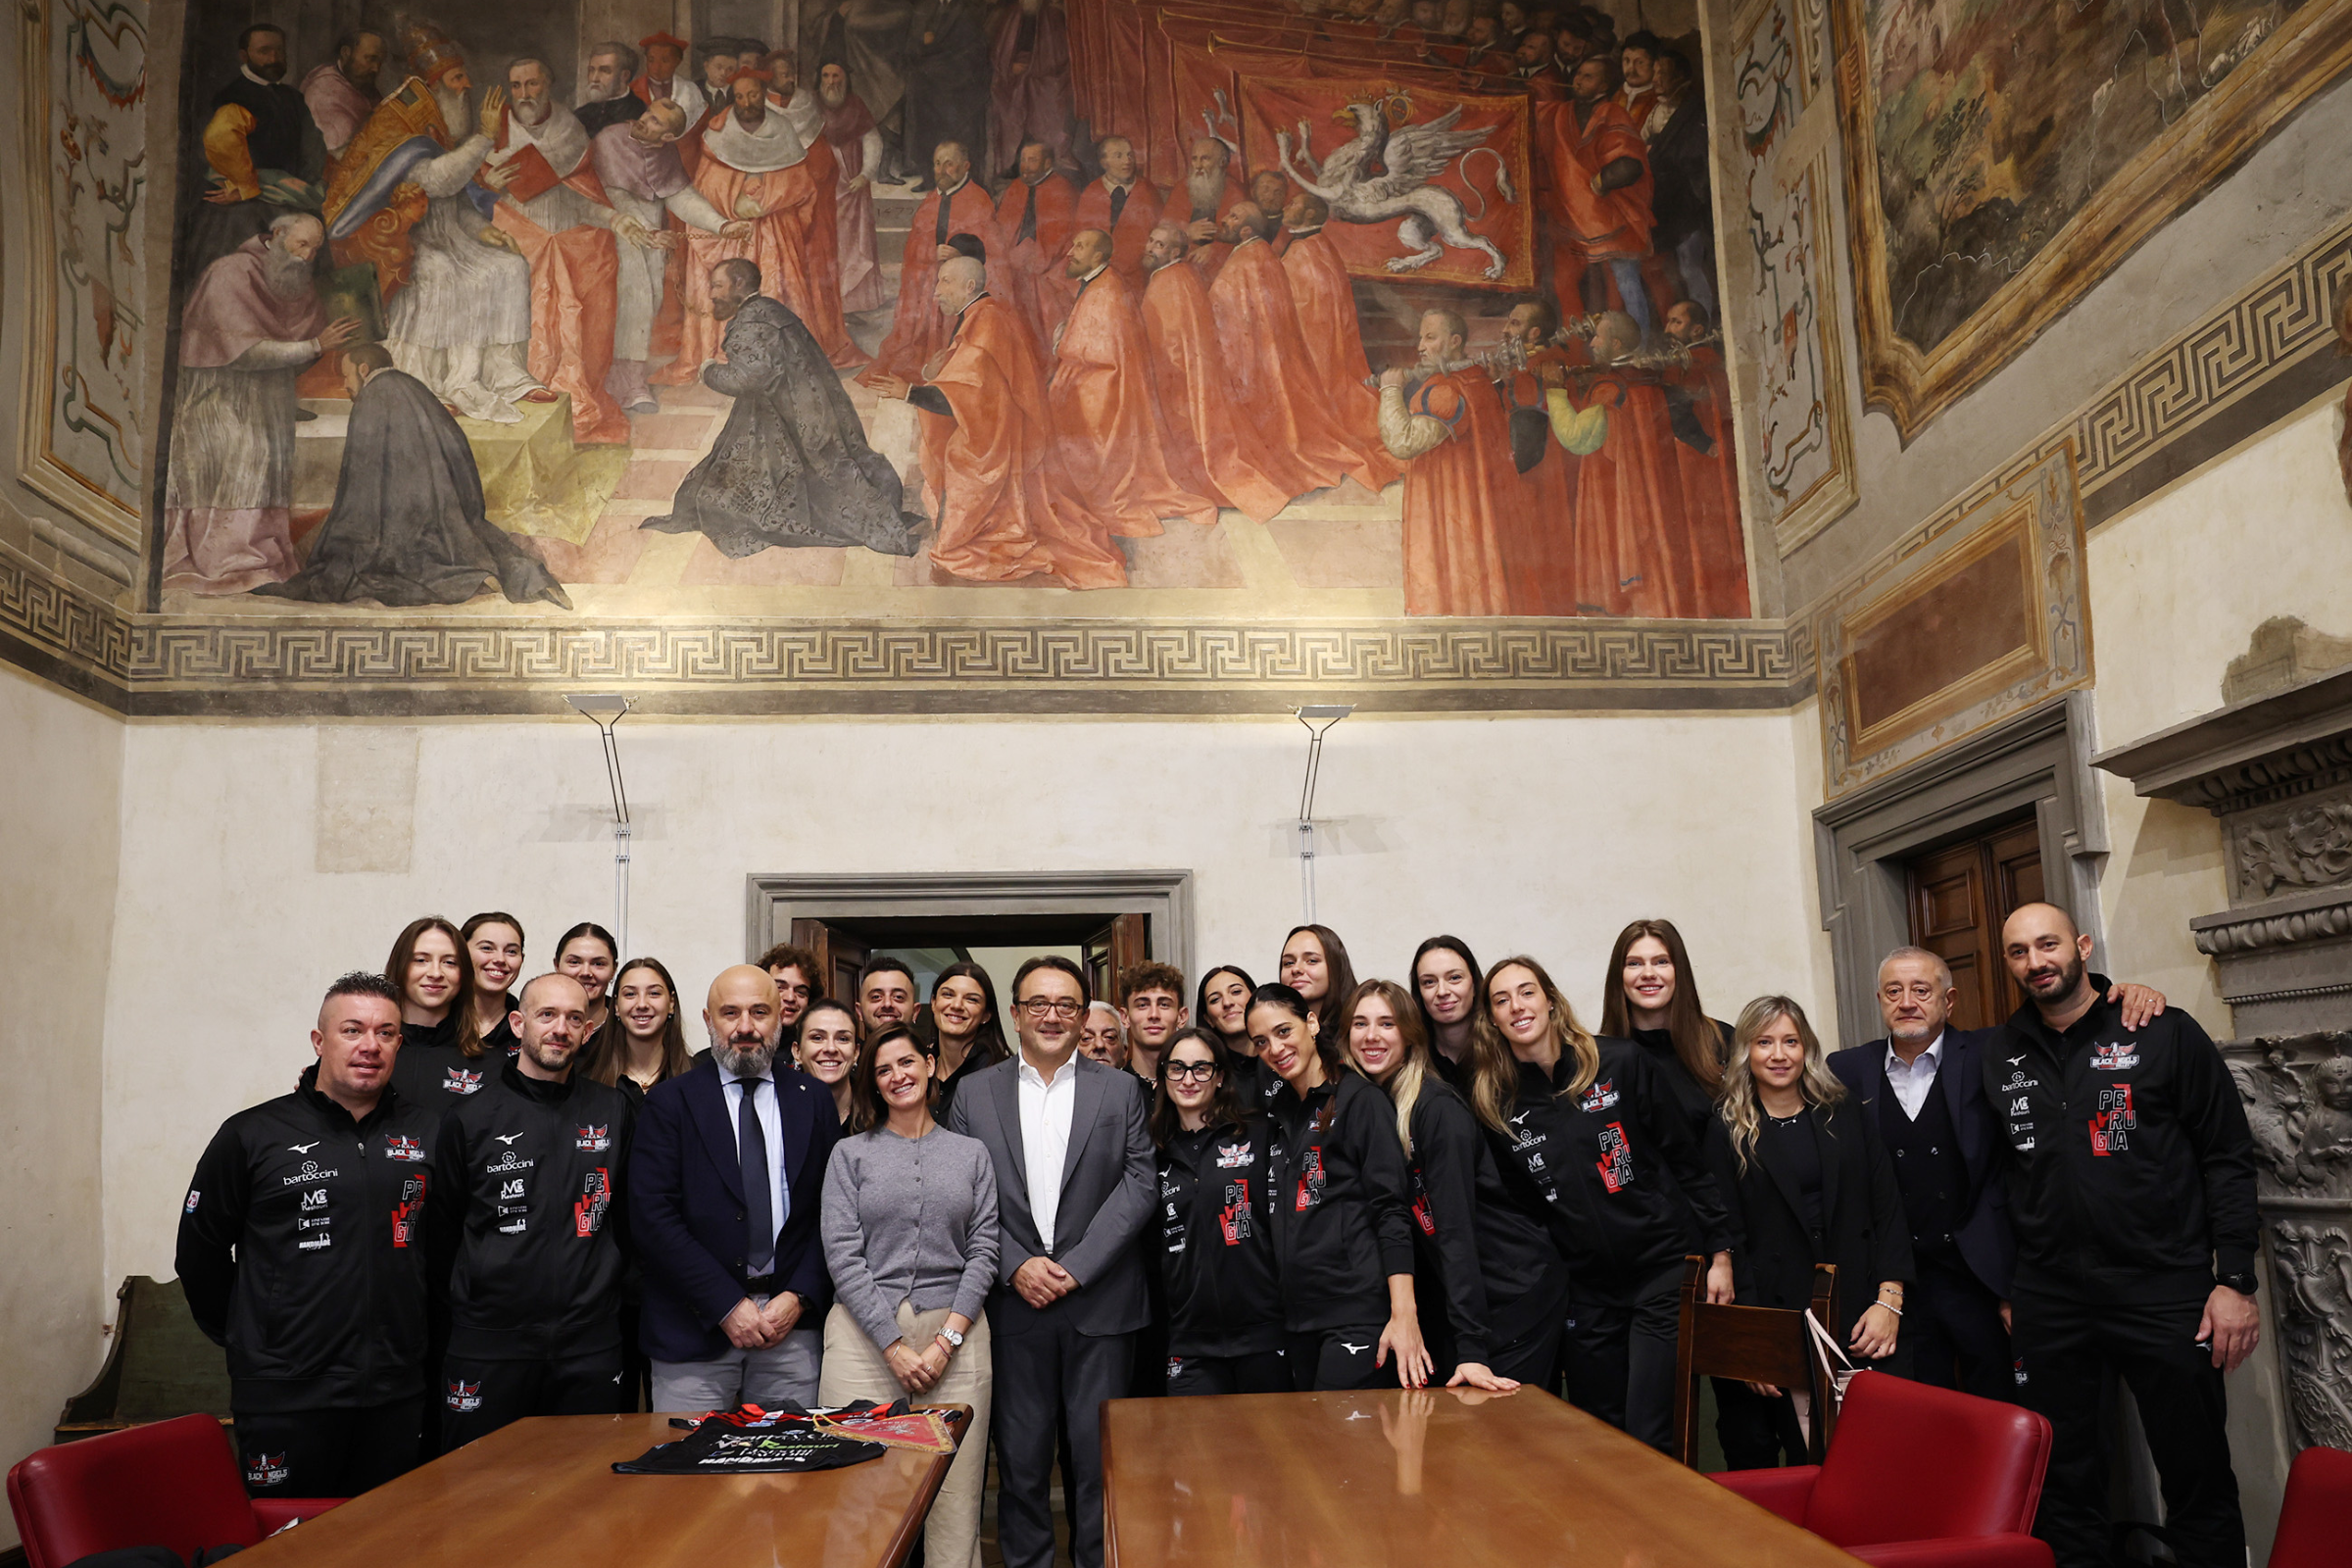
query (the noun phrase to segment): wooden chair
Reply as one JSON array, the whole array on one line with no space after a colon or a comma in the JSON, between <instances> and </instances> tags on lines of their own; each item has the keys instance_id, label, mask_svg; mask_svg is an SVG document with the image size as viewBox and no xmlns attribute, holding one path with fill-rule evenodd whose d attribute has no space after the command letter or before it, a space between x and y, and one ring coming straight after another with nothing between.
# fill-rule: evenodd
<instances>
[{"instance_id":1,"label":"wooden chair","mask_svg":"<svg viewBox=\"0 0 2352 1568\"><path fill-rule=\"evenodd\" d=\"M1812 1413L1808 1434L1808 1459L1817 1465L1825 1455L1834 1419L1829 1379L1812 1347L1803 1311L1711 1304L1704 1299L1705 1258L1689 1256L1681 1291L1675 1415L1676 1452L1685 1465L1694 1465L1699 1378L1711 1376L1810 1390ZM1821 1263L1815 1267L1811 1309L1825 1325L1835 1324L1836 1266Z\"/></svg>"}]
</instances>

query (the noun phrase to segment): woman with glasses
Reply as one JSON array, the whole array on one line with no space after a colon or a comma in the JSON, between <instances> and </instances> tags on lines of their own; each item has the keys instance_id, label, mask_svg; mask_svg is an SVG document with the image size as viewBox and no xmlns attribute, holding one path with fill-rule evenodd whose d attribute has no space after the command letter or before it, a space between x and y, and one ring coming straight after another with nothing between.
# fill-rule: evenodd
<instances>
[{"instance_id":1,"label":"woman with glasses","mask_svg":"<svg viewBox=\"0 0 2352 1568\"><path fill-rule=\"evenodd\" d=\"M1319 1043L1308 1021L1308 1003L1289 986L1265 985L1252 994L1249 1026L1261 1060L1282 1082L1270 1108L1278 1145L1271 1161L1274 1237L1286 1329L1285 1354L1295 1390L1369 1389L1390 1378L1408 1389L1425 1385L1431 1368L1418 1321L1407 1174L1390 1104L1379 1091Z\"/></svg>"},{"instance_id":2,"label":"woman with glasses","mask_svg":"<svg viewBox=\"0 0 2352 1568\"><path fill-rule=\"evenodd\" d=\"M1152 1232L1167 1298L1164 1386L1169 1396L1290 1392L1284 1354L1284 1316L1271 1241L1270 1123L1233 1093L1232 1057L1220 1037L1205 1028L1188 1027L1174 1033L1162 1056L1150 1126L1157 1154L1161 1224Z\"/></svg>"}]
</instances>

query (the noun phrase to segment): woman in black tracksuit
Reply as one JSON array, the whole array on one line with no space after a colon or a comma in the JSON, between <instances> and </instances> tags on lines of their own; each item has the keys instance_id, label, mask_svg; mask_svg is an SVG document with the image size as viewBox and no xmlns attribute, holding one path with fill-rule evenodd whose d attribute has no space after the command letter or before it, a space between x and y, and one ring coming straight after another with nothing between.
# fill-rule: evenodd
<instances>
[{"instance_id":1,"label":"woman in black tracksuit","mask_svg":"<svg viewBox=\"0 0 2352 1568\"><path fill-rule=\"evenodd\" d=\"M1484 1389L1508 1390L1523 1382L1548 1389L1556 1372L1562 1325L1567 1314L1568 1268L1549 1238L1541 1195L1517 1164L1500 1164L1489 1136L1457 1093L1440 1079L1414 999L1395 981L1371 980L1359 984L1341 1012L1350 1059L1392 1101L1394 1127L1406 1155L1414 1224L1416 1298L1437 1380Z\"/></svg>"},{"instance_id":2,"label":"woman in black tracksuit","mask_svg":"<svg viewBox=\"0 0 2352 1568\"><path fill-rule=\"evenodd\" d=\"M1482 1121L1514 1129L1507 1154L1544 1194L1553 1240L1568 1264L1570 1314L1563 1337L1567 1384L1573 1403L1663 1450L1671 1446L1682 1261L1691 1252L1708 1255L1707 1298L1722 1303L1733 1299L1731 1221L1704 1157L1646 1053L1630 1042L1587 1034L1541 964L1518 956L1494 965L1481 988L1486 1005L1473 1036L1470 1098Z\"/></svg>"},{"instance_id":3,"label":"woman in black tracksuit","mask_svg":"<svg viewBox=\"0 0 2352 1568\"><path fill-rule=\"evenodd\" d=\"M1834 1320L1823 1325L1857 1364L1909 1376L1909 1347L1896 1344L1906 1283L1913 1275L1910 1228L1891 1162L1876 1128L1828 1068L1821 1043L1797 1003L1777 995L1752 1001L1741 1013L1718 1113L1726 1134L1709 1145L1718 1183L1740 1211L1743 1244L1734 1262L1740 1304L1798 1310L1810 1305L1812 1273L1818 1262L1837 1266ZM1737 1470L1804 1462L1805 1446L1789 1400L1782 1390L1718 1380L1719 1425L1727 1465Z\"/></svg>"},{"instance_id":4,"label":"woman in black tracksuit","mask_svg":"<svg viewBox=\"0 0 2352 1568\"><path fill-rule=\"evenodd\" d=\"M1170 1396L1290 1392L1283 1351L1285 1335L1270 1225L1271 1128L1264 1114L1239 1098L1233 1072L1236 1059L1215 1032L1192 1026L1173 1034L1159 1063L1151 1128L1156 1150L1160 1200L1159 1255L1167 1298L1165 1390Z\"/></svg>"},{"instance_id":5,"label":"woman in black tracksuit","mask_svg":"<svg viewBox=\"0 0 2352 1568\"><path fill-rule=\"evenodd\" d=\"M1431 1370L1415 1304L1408 1178L1390 1104L1377 1089L1344 1064L1337 1048L1320 1045L1307 1023L1308 1004L1291 987L1269 983L1253 992L1247 1025L1261 1061L1282 1081L1269 1108L1277 1139L1271 1161L1275 1250L1286 1330L1285 1352L1294 1389L1304 1390L1372 1388L1392 1375L1403 1387L1421 1387Z\"/></svg>"},{"instance_id":6,"label":"woman in black tracksuit","mask_svg":"<svg viewBox=\"0 0 2352 1568\"><path fill-rule=\"evenodd\" d=\"M1660 1070L1659 1078L1685 1118L1693 1142L1704 1142L1713 1118L1733 1037L1731 1027L1706 1015L1679 930L1668 920L1642 917L1628 924L1616 939L1603 980L1602 1036L1629 1040L1647 1051Z\"/></svg>"}]
</instances>

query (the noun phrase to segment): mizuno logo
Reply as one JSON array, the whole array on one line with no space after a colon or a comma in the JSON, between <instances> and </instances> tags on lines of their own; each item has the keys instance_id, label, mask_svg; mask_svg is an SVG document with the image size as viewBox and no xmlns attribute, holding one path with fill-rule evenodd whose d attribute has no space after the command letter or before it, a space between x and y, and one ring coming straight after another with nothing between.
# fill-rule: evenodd
<instances>
[{"instance_id":1,"label":"mizuno logo","mask_svg":"<svg viewBox=\"0 0 2352 1568\"><path fill-rule=\"evenodd\" d=\"M2023 1054L2006 1058L2008 1063L2014 1067L2020 1065L2025 1058Z\"/></svg>"},{"instance_id":2,"label":"mizuno logo","mask_svg":"<svg viewBox=\"0 0 2352 1568\"><path fill-rule=\"evenodd\" d=\"M510 1147L524 1134L517 1133L509 1135L492 1135L503 1145Z\"/></svg>"},{"instance_id":3,"label":"mizuno logo","mask_svg":"<svg viewBox=\"0 0 2352 1568\"><path fill-rule=\"evenodd\" d=\"M319 1145L316 1141L309 1144L289 1146L291 1152L306 1155Z\"/></svg>"},{"instance_id":4,"label":"mizuno logo","mask_svg":"<svg viewBox=\"0 0 2352 1568\"><path fill-rule=\"evenodd\" d=\"M1372 1348L1368 1345L1360 1346L1350 1344L1347 1342L1340 1342L1342 1348L1351 1354L1360 1353Z\"/></svg>"}]
</instances>

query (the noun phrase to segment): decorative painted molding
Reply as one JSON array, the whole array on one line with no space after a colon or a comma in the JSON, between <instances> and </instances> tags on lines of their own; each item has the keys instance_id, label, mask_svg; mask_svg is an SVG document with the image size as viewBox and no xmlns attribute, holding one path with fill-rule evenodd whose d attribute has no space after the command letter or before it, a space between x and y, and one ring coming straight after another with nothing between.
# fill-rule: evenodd
<instances>
[{"instance_id":1,"label":"decorative painted molding","mask_svg":"<svg viewBox=\"0 0 2352 1568\"><path fill-rule=\"evenodd\" d=\"M0 647L15 661L120 709L126 706L129 686L131 625L129 616L117 606L63 579L10 546L0 542Z\"/></svg>"},{"instance_id":2,"label":"decorative painted molding","mask_svg":"<svg viewBox=\"0 0 2352 1568\"><path fill-rule=\"evenodd\" d=\"M1819 6L1800 17L1797 0L1769 0L1736 27L1733 63L1746 163L1744 185L1745 223L1755 264L1755 282L1742 319L1758 383L1750 420L1756 432L1754 494L1767 510L1779 552L1784 558L1856 504L1853 418L1847 399L1842 301L1838 290L1831 198L1836 179L1829 147L1819 147L1794 170L1781 167L1801 157L1797 128L1818 98L1822 45Z\"/></svg>"},{"instance_id":3,"label":"decorative painted molding","mask_svg":"<svg viewBox=\"0 0 2352 1568\"><path fill-rule=\"evenodd\" d=\"M135 552L142 544L141 510L148 491L151 441L144 411L150 368L145 255L148 220L146 6L143 0L53 0L22 6L27 233L27 321L19 473L26 485L107 538Z\"/></svg>"}]
</instances>

